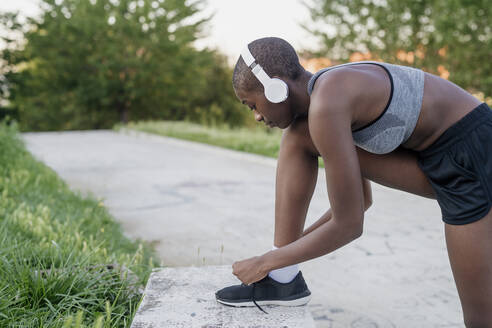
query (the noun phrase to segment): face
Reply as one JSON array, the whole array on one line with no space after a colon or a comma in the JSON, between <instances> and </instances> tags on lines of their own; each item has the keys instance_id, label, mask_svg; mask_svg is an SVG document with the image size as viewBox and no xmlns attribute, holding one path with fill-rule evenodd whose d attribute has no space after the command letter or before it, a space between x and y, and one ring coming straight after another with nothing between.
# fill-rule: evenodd
<instances>
[{"instance_id":1,"label":"face","mask_svg":"<svg viewBox=\"0 0 492 328\"><path fill-rule=\"evenodd\" d=\"M236 92L237 97L243 104L247 105L254 114L256 121L260 122L264 122L265 125L272 127L278 127L283 130L291 124L295 117L290 107L289 97L284 102L278 103L272 103L268 101L262 92L256 93L252 93Z\"/></svg>"}]
</instances>

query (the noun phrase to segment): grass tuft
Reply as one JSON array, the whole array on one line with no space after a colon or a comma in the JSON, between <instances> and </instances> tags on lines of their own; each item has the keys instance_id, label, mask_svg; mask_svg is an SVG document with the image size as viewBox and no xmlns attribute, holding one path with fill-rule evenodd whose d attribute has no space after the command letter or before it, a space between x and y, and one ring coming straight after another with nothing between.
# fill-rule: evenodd
<instances>
[{"instance_id":1,"label":"grass tuft","mask_svg":"<svg viewBox=\"0 0 492 328\"><path fill-rule=\"evenodd\" d=\"M0 124L0 327L128 327L142 297L141 291L151 271L153 262L157 257L148 245L125 238L120 227L98 200L84 197L71 191L65 183L50 169L33 158L19 139L16 126Z\"/></svg>"}]
</instances>

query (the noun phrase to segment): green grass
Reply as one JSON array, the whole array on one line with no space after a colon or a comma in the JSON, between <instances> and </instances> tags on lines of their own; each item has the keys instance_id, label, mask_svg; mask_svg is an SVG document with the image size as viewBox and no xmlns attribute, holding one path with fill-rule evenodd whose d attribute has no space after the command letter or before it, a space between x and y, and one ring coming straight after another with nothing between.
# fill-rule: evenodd
<instances>
[{"instance_id":1,"label":"green grass","mask_svg":"<svg viewBox=\"0 0 492 328\"><path fill-rule=\"evenodd\" d=\"M126 129L135 130L165 136L209 144L235 150L262 155L274 158L278 158L282 129L262 127L232 129L226 126L220 127L209 127L193 123L181 121L143 121L141 122L131 122L125 126L117 125L113 129L123 131ZM319 167L325 167L321 157L318 158Z\"/></svg>"},{"instance_id":2,"label":"green grass","mask_svg":"<svg viewBox=\"0 0 492 328\"><path fill-rule=\"evenodd\" d=\"M193 123L181 121L141 121L143 122L130 123L124 127L130 129L160 135L204 143L231 149L273 157L278 157L279 146L282 133L280 129L272 129L260 127L232 129L226 126L220 127L209 127ZM124 126L118 125L114 128L119 131Z\"/></svg>"},{"instance_id":3,"label":"green grass","mask_svg":"<svg viewBox=\"0 0 492 328\"><path fill-rule=\"evenodd\" d=\"M109 214L100 201L82 196L71 191L63 181L50 169L32 157L18 137L16 127L0 124L0 327L128 327L142 296L136 287L143 287L157 258L148 245L132 241L124 237L120 227ZM106 268L105 264L117 264L112 268ZM128 274L129 268L136 276ZM134 281L126 277L135 277Z\"/></svg>"}]
</instances>

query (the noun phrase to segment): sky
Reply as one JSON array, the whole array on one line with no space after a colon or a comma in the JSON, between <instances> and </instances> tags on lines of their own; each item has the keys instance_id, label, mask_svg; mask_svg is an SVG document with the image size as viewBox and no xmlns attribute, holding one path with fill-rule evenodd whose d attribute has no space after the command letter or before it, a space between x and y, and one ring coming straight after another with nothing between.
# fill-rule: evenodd
<instances>
[{"instance_id":1,"label":"sky","mask_svg":"<svg viewBox=\"0 0 492 328\"><path fill-rule=\"evenodd\" d=\"M218 49L229 57L229 61L237 59L243 47L249 42L261 37L272 36L283 38L292 44L296 50L317 48L317 41L300 27L298 23L306 23L310 20L308 11L303 5L301 0L209 0L204 15L216 12L209 25L207 32L208 37L196 43L197 47L209 47ZM0 0L0 11L18 10L23 14L31 16L38 13L38 0Z\"/></svg>"}]
</instances>

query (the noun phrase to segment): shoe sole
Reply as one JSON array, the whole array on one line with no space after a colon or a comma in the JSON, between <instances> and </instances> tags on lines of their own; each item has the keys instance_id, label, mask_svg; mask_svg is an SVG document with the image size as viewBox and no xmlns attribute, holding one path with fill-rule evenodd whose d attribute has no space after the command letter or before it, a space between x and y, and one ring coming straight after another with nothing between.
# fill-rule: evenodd
<instances>
[{"instance_id":1,"label":"shoe sole","mask_svg":"<svg viewBox=\"0 0 492 328\"><path fill-rule=\"evenodd\" d=\"M304 297L292 300L284 301L286 300L274 300L257 301L255 302L259 305L268 305L291 306L301 306L306 304L310 301L311 297L311 295L309 295ZM256 306L252 301L246 302L229 302L218 299L216 299L219 303L230 306L237 307L252 307Z\"/></svg>"}]
</instances>

